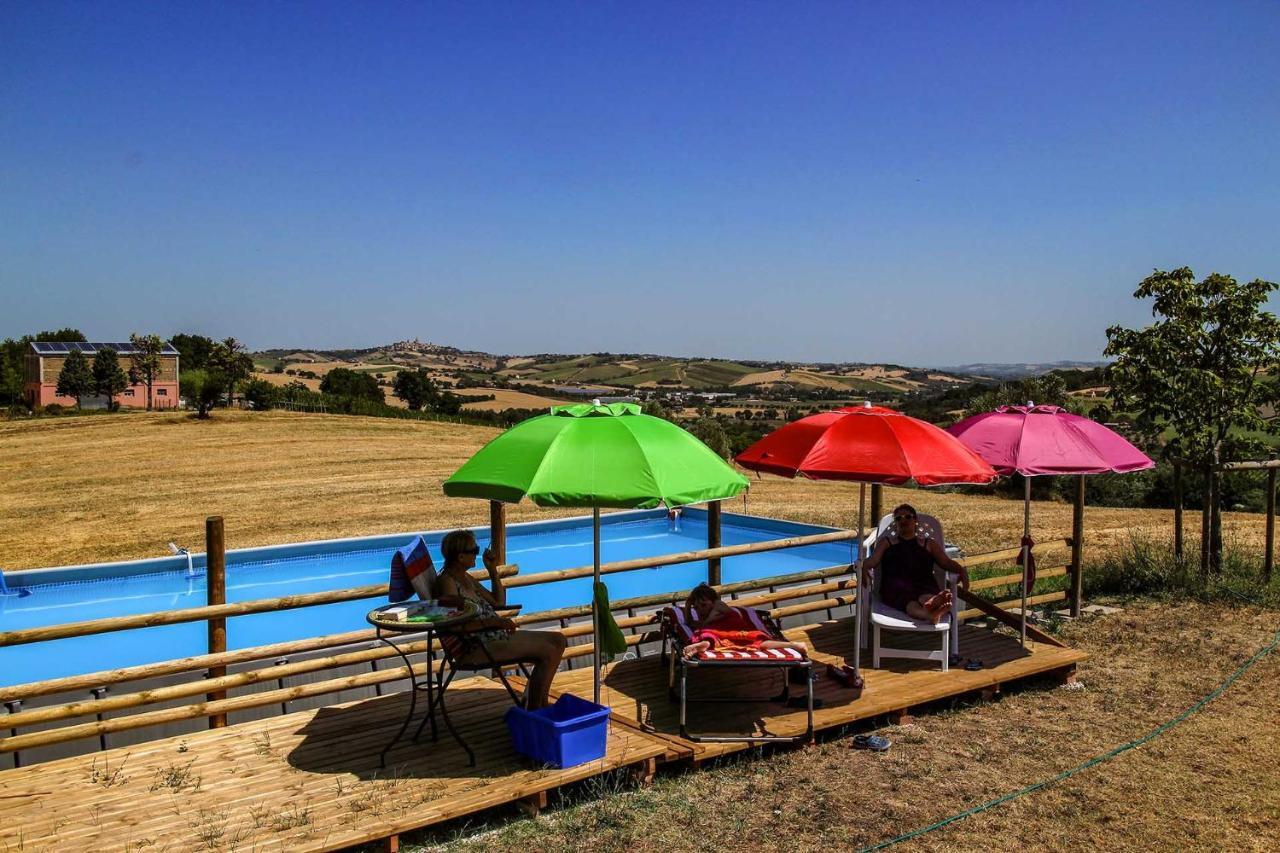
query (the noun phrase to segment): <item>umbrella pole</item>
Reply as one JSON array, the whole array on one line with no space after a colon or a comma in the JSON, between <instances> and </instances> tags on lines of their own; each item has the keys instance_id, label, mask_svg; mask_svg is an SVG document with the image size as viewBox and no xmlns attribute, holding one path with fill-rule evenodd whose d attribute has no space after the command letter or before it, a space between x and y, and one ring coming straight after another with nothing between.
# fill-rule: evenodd
<instances>
[{"instance_id":1,"label":"umbrella pole","mask_svg":"<svg viewBox=\"0 0 1280 853\"><path fill-rule=\"evenodd\" d=\"M598 506L593 508L593 584L592 593L593 643L593 665L594 669L593 686L594 690L593 697L596 704L600 704L601 694L601 639L600 623L601 615L598 611L597 598L595 594L595 584L600 582L601 549L600 544L600 511Z\"/></svg>"},{"instance_id":2,"label":"umbrella pole","mask_svg":"<svg viewBox=\"0 0 1280 853\"><path fill-rule=\"evenodd\" d=\"M862 566L864 558L864 538L863 533L866 484L860 484L860 496L859 500L857 553L855 568L856 589L855 606L854 669L855 678L861 679L860 662L863 635L864 611L869 601L869 588L864 596L864 586Z\"/></svg>"},{"instance_id":3,"label":"umbrella pole","mask_svg":"<svg viewBox=\"0 0 1280 853\"><path fill-rule=\"evenodd\" d=\"M1021 644L1025 650L1026 644L1027 598L1027 579L1030 549L1026 542L1030 535L1031 477L1024 474L1024 530L1022 550L1021 606Z\"/></svg>"}]
</instances>

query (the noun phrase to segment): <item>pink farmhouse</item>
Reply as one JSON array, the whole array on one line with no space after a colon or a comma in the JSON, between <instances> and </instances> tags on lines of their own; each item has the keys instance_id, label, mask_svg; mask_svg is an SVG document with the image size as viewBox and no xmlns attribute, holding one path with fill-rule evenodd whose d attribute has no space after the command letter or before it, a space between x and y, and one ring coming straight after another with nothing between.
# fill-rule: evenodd
<instances>
[{"instance_id":1,"label":"pink farmhouse","mask_svg":"<svg viewBox=\"0 0 1280 853\"><path fill-rule=\"evenodd\" d=\"M24 395L29 406L33 408L56 404L64 406L75 406L75 398L59 396L56 390L58 378L68 354L75 348L82 352L90 363L100 349L110 349L116 351L122 369L128 374L130 363L129 357L134 351L130 343L31 342L25 358ZM170 344L166 343L161 354L161 369L152 386L153 408L177 408L179 404L179 352ZM121 406L145 408L147 403L146 384L138 383L130 386L114 398ZM87 406L95 402L94 398L85 398L81 401ZM96 403L105 407L106 398L97 398Z\"/></svg>"}]
</instances>

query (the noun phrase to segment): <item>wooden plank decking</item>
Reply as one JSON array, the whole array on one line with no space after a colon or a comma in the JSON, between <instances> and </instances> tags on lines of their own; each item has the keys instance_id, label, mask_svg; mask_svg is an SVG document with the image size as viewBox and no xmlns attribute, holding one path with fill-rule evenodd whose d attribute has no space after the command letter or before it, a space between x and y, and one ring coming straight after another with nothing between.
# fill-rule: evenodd
<instances>
[{"instance_id":1,"label":"wooden plank decking","mask_svg":"<svg viewBox=\"0 0 1280 853\"><path fill-rule=\"evenodd\" d=\"M656 760L702 760L746 748L744 743L696 743L679 737L676 705L667 696L667 673L656 654L608 666L602 699L614 709L606 759L566 770L540 769L513 753L501 718L511 703L499 683L478 677L457 681L447 693L454 722L477 753L478 767L468 767L466 755L442 729L439 742L405 743L390 753L387 770L378 768L378 753L404 717L408 695L401 693L0 772L0 852L54 850L329 850L395 835L550 791L562 785L628 765L649 776ZM1049 643L1030 643L1025 653L1014 639L974 627L963 628L961 653L985 660L985 670L946 672L921 661L887 660L881 670L865 669L867 685L860 695L823 678L814 687L825 706L815 713L815 728L823 730L1043 673L1067 671L1087 655ZM729 734L795 735L804 732L805 711L773 703L690 705L691 728ZM852 652L852 626L845 620L793 629L788 636L807 642L819 670ZM771 671L763 682L742 673L703 670L690 680L690 695L770 695L782 679ZM559 673L554 690L591 696L590 668Z\"/></svg>"},{"instance_id":2,"label":"wooden plank decking","mask_svg":"<svg viewBox=\"0 0 1280 853\"><path fill-rule=\"evenodd\" d=\"M538 769L512 752L502 718L511 703L501 685L486 678L467 678L449 687L449 707L455 723L477 754L477 768L468 767L467 757L442 728L439 743L406 741L390 753L386 770L378 767L378 753L403 719L409 697L403 693L71 758L0 773L0 851L79 850L290 850L329 850L389 836L522 799L629 764L644 772L665 749L661 743L626 726L611 726L606 758L566 770Z\"/></svg>"},{"instance_id":3,"label":"wooden plank decking","mask_svg":"<svg viewBox=\"0 0 1280 853\"><path fill-rule=\"evenodd\" d=\"M880 715L907 710L937 700L998 687L1004 683L1047 672L1065 672L1087 657L1082 651L1029 640L1025 652L1016 639L974 626L963 626L960 642L961 655L982 659L985 668L974 672L955 667L943 674L935 663L903 659L884 659L880 670L871 669L871 654L864 649L863 659L866 687L858 693L823 677L815 685L815 697L823 700L823 707L815 711L815 730L822 731ZM602 701L613 708L615 721L661 737L668 746L663 761L690 759L695 762L747 748L747 743L695 742L679 737L678 704L668 697L668 674L657 655L608 665L602 688ZM691 704L687 710L691 732L735 736L759 735L794 736L805 732L805 711L774 702ZM703 669L689 675L689 696L770 696L781 688L781 677L771 671L761 684L761 669L735 673L721 669ZM806 642L818 673L824 672L826 663L839 663L852 656L853 629L849 620L836 620L786 631L789 638ZM591 671L585 668L558 674L552 690L591 696ZM926 638L920 635L893 635L893 643L904 647L921 646ZM803 687L793 685L792 695L801 696Z\"/></svg>"}]
</instances>

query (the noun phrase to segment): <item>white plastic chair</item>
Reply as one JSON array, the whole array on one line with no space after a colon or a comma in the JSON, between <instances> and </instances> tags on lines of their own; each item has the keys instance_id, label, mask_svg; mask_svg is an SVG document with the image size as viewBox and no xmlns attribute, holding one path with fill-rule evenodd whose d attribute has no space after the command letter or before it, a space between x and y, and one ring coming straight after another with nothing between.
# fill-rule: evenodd
<instances>
[{"instance_id":1,"label":"white plastic chair","mask_svg":"<svg viewBox=\"0 0 1280 853\"><path fill-rule=\"evenodd\" d=\"M952 593L953 603L950 615L935 624L925 620L915 619L903 611L889 606L880 599L882 566L872 572L871 610L869 616L871 638L872 666L879 669L881 658L905 658L939 661L942 671L948 671L951 657L958 654L958 629L952 630L958 623L959 606L958 577L954 572L946 572L935 564L934 572ZM900 648L885 646L882 640L882 630L939 635L940 647L930 650ZM941 544L945 543L940 522L933 516L917 514L917 537L928 536ZM895 537L893 514L888 514L881 519L875 533L867 538L864 553L870 553L877 539L882 536ZM867 622L863 621L862 646L867 646Z\"/></svg>"}]
</instances>

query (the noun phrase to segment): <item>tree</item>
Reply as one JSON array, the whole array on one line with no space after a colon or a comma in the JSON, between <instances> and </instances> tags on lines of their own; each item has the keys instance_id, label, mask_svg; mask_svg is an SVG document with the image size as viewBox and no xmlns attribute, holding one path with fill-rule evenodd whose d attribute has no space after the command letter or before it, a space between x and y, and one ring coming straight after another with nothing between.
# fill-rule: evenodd
<instances>
[{"instance_id":1,"label":"tree","mask_svg":"<svg viewBox=\"0 0 1280 853\"><path fill-rule=\"evenodd\" d=\"M455 414L459 412L464 401L462 397L439 389L427 370L410 371L401 369L397 374L393 384L393 394L412 410L425 410L445 414Z\"/></svg>"},{"instance_id":2,"label":"tree","mask_svg":"<svg viewBox=\"0 0 1280 853\"><path fill-rule=\"evenodd\" d=\"M103 348L96 353L92 366L93 391L96 395L106 397L109 411L114 411L119 407L114 397L123 392L128 386L128 380L119 363L118 355L114 350Z\"/></svg>"},{"instance_id":3,"label":"tree","mask_svg":"<svg viewBox=\"0 0 1280 853\"><path fill-rule=\"evenodd\" d=\"M720 456L727 459L730 454L731 448L729 439L723 427L717 419L710 417L701 417L686 429Z\"/></svg>"},{"instance_id":4,"label":"tree","mask_svg":"<svg viewBox=\"0 0 1280 853\"><path fill-rule=\"evenodd\" d=\"M235 388L241 382L245 381L252 375L254 366L252 358L245 352L245 347L232 336L223 341L213 344L206 361L206 368L221 375L221 384L227 396L227 406L231 405Z\"/></svg>"},{"instance_id":5,"label":"tree","mask_svg":"<svg viewBox=\"0 0 1280 853\"><path fill-rule=\"evenodd\" d=\"M1274 379L1280 364L1280 320L1262 309L1278 284L1260 279L1242 285L1230 276L1213 273L1198 283L1189 267L1167 271L1156 270L1139 284L1134 298L1153 299L1154 324L1138 331L1116 326L1109 328L1105 354L1117 357L1110 370L1110 382L1116 410L1137 410L1136 426L1147 435L1158 435L1167 428L1173 432L1165 452L1203 464L1210 469L1210 488L1218 490L1222 475L1212 467L1224 459L1224 452L1241 453L1255 449L1238 435L1245 430L1276 432L1276 422L1266 420L1259 409L1280 404L1280 387ZM1211 500L1210 566L1216 569L1221 563L1221 520L1218 508Z\"/></svg>"},{"instance_id":6,"label":"tree","mask_svg":"<svg viewBox=\"0 0 1280 853\"><path fill-rule=\"evenodd\" d=\"M131 347L129 377L131 384L145 384L147 391L146 408L149 412L153 406L153 386L160 374L162 366L161 354L164 344L158 335L140 335L135 333L130 335Z\"/></svg>"},{"instance_id":7,"label":"tree","mask_svg":"<svg viewBox=\"0 0 1280 853\"><path fill-rule=\"evenodd\" d=\"M80 409L81 397L93 393L94 382L88 361L82 352L75 350L68 354L58 376L56 390L59 395L74 397L76 401L76 408Z\"/></svg>"},{"instance_id":8,"label":"tree","mask_svg":"<svg viewBox=\"0 0 1280 853\"><path fill-rule=\"evenodd\" d=\"M393 385L393 394L402 401L412 410L422 410L436 393L434 382L429 377L428 371L420 370L414 371L402 370L397 373Z\"/></svg>"},{"instance_id":9,"label":"tree","mask_svg":"<svg viewBox=\"0 0 1280 853\"><path fill-rule=\"evenodd\" d=\"M181 372L180 383L189 402L195 404L198 419L209 419L212 409L220 399L225 390L225 378L219 371L198 369Z\"/></svg>"},{"instance_id":10,"label":"tree","mask_svg":"<svg viewBox=\"0 0 1280 853\"><path fill-rule=\"evenodd\" d=\"M249 402L253 409L261 411L270 409L280 394L276 387L264 379L251 379L243 388L243 399Z\"/></svg>"},{"instance_id":11,"label":"tree","mask_svg":"<svg viewBox=\"0 0 1280 853\"><path fill-rule=\"evenodd\" d=\"M170 342L179 353L179 365L181 370L194 370L203 369L208 366L208 359L216 344L214 340L203 335L179 333L171 338Z\"/></svg>"},{"instance_id":12,"label":"tree","mask_svg":"<svg viewBox=\"0 0 1280 853\"><path fill-rule=\"evenodd\" d=\"M0 345L0 402L12 406L22 401L23 391L24 362L26 347L26 342L6 338Z\"/></svg>"},{"instance_id":13,"label":"tree","mask_svg":"<svg viewBox=\"0 0 1280 853\"><path fill-rule=\"evenodd\" d=\"M30 338L31 341L42 342L87 342L87 338L80 330L68 327L59 330L45 331L38 332L34 337Z\"/></svg>"},{"instance_id":14,"label":"tree","mask_svg":"<svg viewBox=\"0 0 1280 853\"><path fill-rule=\"evenodd\" d=\"M335 368L326 374L320 385L321 392L335 396L369 400L378 403L385 403L384 394L371 374L358 372L345 368Z\"/></svg>"}]
</instances>

